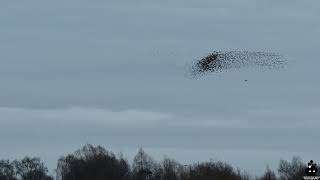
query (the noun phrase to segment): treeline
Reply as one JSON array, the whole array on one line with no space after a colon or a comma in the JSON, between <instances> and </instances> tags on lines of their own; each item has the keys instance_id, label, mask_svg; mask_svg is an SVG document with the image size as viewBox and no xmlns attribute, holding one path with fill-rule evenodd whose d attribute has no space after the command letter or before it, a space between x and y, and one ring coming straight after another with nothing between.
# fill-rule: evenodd
<instances>
[{"instance_id":1,"label":"treeline","mask_svg":"<svg viewBox=\"0 0 320 180\"><path fill-rule=\"evenodd\" d=\"M100 146L95 146L88 144L73 153L59 159L55 171L55 177L50 176L47 168L39 158L34 158L26 157L20 160L8 161L10 160L0 160L0 180L89 180L249 180L253 179L258 180L300 180L304 176L305 166L299 157L294 157L291 162L280 160L279 166L276 173L268 167L266 169L263 175L256 177L251 176L247 173L241 171L224 162L216 161L201 162L188 165L184 165L170 158L165 158L159 162L156 161L141 149L138 152L134 158L132 165L129 164L127 160L121 154L117 156L112 152Z\"/></svg>"}]
</instances>

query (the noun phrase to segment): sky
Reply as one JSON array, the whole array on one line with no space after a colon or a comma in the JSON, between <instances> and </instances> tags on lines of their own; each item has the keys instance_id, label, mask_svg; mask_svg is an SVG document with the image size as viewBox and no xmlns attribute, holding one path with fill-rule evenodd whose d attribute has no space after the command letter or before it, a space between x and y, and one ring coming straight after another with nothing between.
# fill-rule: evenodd
<instances>
[{"instance_id":1,"label":"sky","mask_svg":"<svg viewBox=\"0 0 320 180\"><path fill-rule=\"evenodd\" d=\"M306 163L311 159L318 161L320 117L320 90L319 79L320 75L318 58L320 23L319 1L277 0L262 1L252 0L165 0L161 1L139 0L135 1L123 0L64 0L46 1L40 0L18 1L6 1L0 1L0 158L20 158L28 155L41 157L50 170L54 170L58 158L74 151L87 143L101 145L116 153L122 152L130 161L141 146L146 152L160 160L166 155L183 163L188 163L212 159L226 161L251 173L262 174L267 164L276 169L280 159L291 160L292 156L299 155ZM289 60L288 66L281 71L249 68L228 71L218 74L210 74L199 79L191 79L185 76L187 65L215 50L242 50L275 52L285 55Z\"/></svg>"}]
</instances>

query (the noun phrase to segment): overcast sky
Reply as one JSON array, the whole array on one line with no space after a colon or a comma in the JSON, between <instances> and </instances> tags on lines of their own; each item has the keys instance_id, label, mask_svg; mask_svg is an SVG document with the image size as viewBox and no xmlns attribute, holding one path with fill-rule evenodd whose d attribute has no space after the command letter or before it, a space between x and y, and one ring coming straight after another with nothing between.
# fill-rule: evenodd
<instances>
[{"instance_id":1,"label":"overcast sky","mask_svg":"<svg viewBox=\"0 0 320 180\"><path fill-rule=\"evenodd\" d=\"M156 1L144 0L131 1L121 0L57 0L53 1L30 0L26 1L0 1L0 158L19 158L25 155L40 156L47 164L51 170L55 168L57 159L62 155L72 152L86 143L99 144L116 153L121 151L131 160L141 145L147 152L159 159L166 155L184 163L213 159L224 160L252 173L262 173L267 164L276 169L280 158L290 160L293 155L300 155L306 162L311 159L317 160L319 149L320 107L319 60L317 56L320 46L320 22L319 1L277 0L260 1L248 0L169 0ZM207 76L200 79L188 79L185 75L186 64L209 53L214 50L241 50L274 52L289 56L290 63L283 71L277 71L246 68Z\"/></svg>"}]
</instances>

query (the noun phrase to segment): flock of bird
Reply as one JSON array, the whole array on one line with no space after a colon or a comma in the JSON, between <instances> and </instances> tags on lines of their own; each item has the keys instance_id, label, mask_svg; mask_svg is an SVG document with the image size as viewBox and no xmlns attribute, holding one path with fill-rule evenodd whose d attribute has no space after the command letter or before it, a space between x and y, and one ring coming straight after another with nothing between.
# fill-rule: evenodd
<instances>
[{"instance_id":1,"label":"flock of bird","mask_svg":"<svg viewBox=\"0 0 320 180\"><path fill-rule=\"evenodd\" d=\"M285 57L281 55L275 53L263 52L239 51L215 51L204 57L199 59L189 67L189 72L191 75L196 77L204 75L208 73L216 73L224 71L231 69L237 69L247 67L260 67L272 69L281 69L285 67L287 63L287 61Z\"/></svg>"}]
</instances>

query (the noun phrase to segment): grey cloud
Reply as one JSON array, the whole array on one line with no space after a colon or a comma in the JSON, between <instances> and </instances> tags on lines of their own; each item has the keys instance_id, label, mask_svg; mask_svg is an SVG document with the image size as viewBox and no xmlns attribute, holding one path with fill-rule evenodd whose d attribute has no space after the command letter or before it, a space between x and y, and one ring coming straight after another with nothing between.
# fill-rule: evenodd
<instances>
[{"instance_id":1,"label":"grey cloud","mask_svg":"<svg viewBox=\"0 0 320 180\"><path fill-rule=\"evenodd\" d=\"M214 115L205 119L200 117L192 119L176 114L129 110L118 112L108 110L88 108L54 109L50 110L40 109L36 110L32 109L1 108L1 135L10 135L12 139L20 141L23 139L29 141L31 140L44 141L48 138L55 137L63 137L63 139L51 139L55 144L60 141L67 142L73 139L77 141L83 138L94 139L101 141L109 140L112 144L134 146L140 143L146 143L147 146L172 147L184 147L197 149L203 147L210 148L227 149L233 147L239 149L247 148L260 149L303 149L303 144L307 144L313 141L305 137L311 136L318 137L316 130L320 125L317 123L307 125L299 123L300 120L291 119L291 116L277 116L265 118L265 113L258 115L261 111L252 116L243 116L239 115L236 119L228 116L220 117ZM293 138L300 141L299 145L294 141L289 141L282 143L288 138ZM307 115L311 111L301 111L300 115L297 111L296 114L300 116ZM314 117L320 117L318 113L311 115ZM260 139L266 139L262 143ZM186 143L191 140L193 143Z\"/></svg>"}]
</instances>

